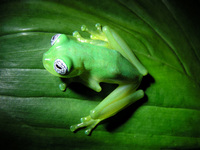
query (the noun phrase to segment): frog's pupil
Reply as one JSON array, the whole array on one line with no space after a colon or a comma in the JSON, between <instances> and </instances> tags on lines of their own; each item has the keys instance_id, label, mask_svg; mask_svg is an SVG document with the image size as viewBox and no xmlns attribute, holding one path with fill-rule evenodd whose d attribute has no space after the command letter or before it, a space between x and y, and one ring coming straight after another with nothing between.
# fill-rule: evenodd
<instances>
[{"instance_id":1,"label":"frog's pupil","mask_svg":"<svg viewBox=\"0 0 200 150\"><path fill-rule=\"evenodd\" d=\"M57 63L56 66L58 69L62 69Z\"/></svg>"}]
</instances>

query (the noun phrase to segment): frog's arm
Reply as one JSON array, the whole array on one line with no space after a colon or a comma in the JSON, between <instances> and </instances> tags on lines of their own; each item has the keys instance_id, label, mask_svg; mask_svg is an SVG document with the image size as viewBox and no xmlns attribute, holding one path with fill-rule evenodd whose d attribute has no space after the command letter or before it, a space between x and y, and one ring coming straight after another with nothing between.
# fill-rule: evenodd
<instances>
[{"instance_id":1,"label":"frog's arm","mask_svg":"<svg viewBox=\"0 0 200 150\"><path fill-rule=\"evenodd\" d=\"M100 92L102 89L100 85L98 84L101 82L96 81L98 80L94 78L90 75L88 75L84 74L80 76L80 82L84 84L86 86L92 89L97 92Z\"/></svg>"},{"instance_id":2,"label":"frog's arm","mask_svg":"<svg viewBox=\"0 0 200 150\"><path fill-rule=\"evenodd\" d=\"M86 131L85 129L85 134L88 135L89 135L94 127L101 121L114 115L118 112L124 108L128 106L134 102L140 99L144 96L144 94L143 90L134 91L136 90L134 86L131 84L129 85L121 85L118 87L109 95L94 109L90 111L90 115L86 117L81 118L81 123L74 125L73 124L70 128L71 131L74 131L80 128L87 127Z\"/></svg>"},{"instance_id":3,"label":"frog's arm","mask_svg":"<svg viewBox=\"0 0 200 150\"><path fill-rule=\"evenodd\" d=\"M133 64L143 76L147 75L148 71L146 69L138 60L132 51L127 45L124 41L114 30L107 26L104 26L103 28L103 32L104 32L112 49L119 51L121 54Z\"/></svg>"},{"instance_id":4,"label":"frog's arm","mask_svg":"<svg viewBox=\"0 0 200 150\"><path fill-rule=\"evenodd\" d=\"M73 82L79 82L92 89L97 92L100 92L102 89L100 85L98 84L101 82L99 82L91 76L89 75L84 74L79 77L71 78L64 82L65 81L61 81L61 83L59 85L59 89L64 92L67 88L68 85Z\"/></svg>"}]
</instances>

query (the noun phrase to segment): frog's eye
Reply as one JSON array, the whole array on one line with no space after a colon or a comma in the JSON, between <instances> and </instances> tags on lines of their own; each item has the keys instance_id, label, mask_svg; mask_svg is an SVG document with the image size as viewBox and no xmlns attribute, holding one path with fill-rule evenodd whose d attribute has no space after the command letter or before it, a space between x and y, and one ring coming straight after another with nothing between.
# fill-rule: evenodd
<instances>
[{"instance_id":1,"label":"frog's eye","mask_svg":"<svg viewBox=\"0 0 200 150\"><path fill-rule=\"evenodd\" d=\"M51 39L51 45L53 46L58 38L61 34L58 34L54 35Z\"/></svg>"},{"instance_id":2,"label":"frog's eye","mask_svg":"<svg viewBox=\"0 0 200 150\"><path fill-rule=\"evenodd\" d=\"M66 64L60 59L56 59L54 63L54 70L58 73L62 75L66 74L68 72L68 68Z\"/></svg>"}]
</instances>

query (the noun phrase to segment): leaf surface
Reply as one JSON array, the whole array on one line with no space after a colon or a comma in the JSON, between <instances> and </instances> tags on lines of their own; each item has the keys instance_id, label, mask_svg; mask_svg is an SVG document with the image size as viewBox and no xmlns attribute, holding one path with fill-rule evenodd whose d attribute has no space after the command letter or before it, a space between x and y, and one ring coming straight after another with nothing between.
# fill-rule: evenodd
<instances>
[{"instance_id":1,"label":"leaf surface","mask_svg":"<svg viewBox=\"0 0 200 150\"><path fill-rule=\"evenodd\" d=\"M2 2L0 9L1 13L0 22L0 122L0 139L2 144L9 148L22 149L184 149L196 149L200 148L200 92L200 43L199 39L200 35L199 22L199 2L194 0L185 2L164 0L163 1L127 0L114 1L110 0L102 2L98 0L92 1L87 0L71 1L67 0L55 1L25 1L8 1ZM70 36L74 30L80 31L80 26L84 24L93 29L97 22L112 27L125 40L136 55L149 72L148 76L144 77L141 88L145 90L145 97L132 105L115 116L102 122L94 131L91 136L85 136L82 130L74 134L70 132L69 126L78 122L80 117L88 115L89 111L93 108L107 95L116 87L114 85L102 84L103 92L97 93L79 84L72 84L65 92L61 92L58 87L60 79L51 75L43 68L42 61L42 56L50 47L50 39L56 33L64 33ZM88 36L84 32L82 36Z\"/></svg>"}]
</instances>

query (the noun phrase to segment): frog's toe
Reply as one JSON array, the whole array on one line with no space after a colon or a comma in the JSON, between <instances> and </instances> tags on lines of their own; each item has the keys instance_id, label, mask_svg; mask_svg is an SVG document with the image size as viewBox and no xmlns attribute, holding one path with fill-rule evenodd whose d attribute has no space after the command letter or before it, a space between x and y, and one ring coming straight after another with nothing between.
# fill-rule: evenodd
<instances>
[{"instance_id":1,"label":"frog's toe","mask_svg":"<svg viewBox=\"0 0 200 150\"><path fill-rule=\"evenodd\" d=\"M85 129L85 134L88 135L90 135L92 130L93 129L87 129L86 131Z\"/></svg>"},{"instance_id":2,"label":"frog's toe","mask_svg":"<svg viewBox=\"0 0 200 150\"><path fill-rule=\"evenodd\" d=\"M96 27L98 31L102 31L102 25L100 23L96 23L95 26Z\"/></svg>"},{"instance_id":3,"label":"frog's toe","mask_svg":"<svg viewBox=\"0 0 200 150\"><path fill-rule=\"evenodd\" d=\"M81 27L81 31L87 32L91 34L93 34L93 32L92 31L88 29L86 25L82 25ZM96 23L95 26L97 30L98 31L102 32L102 25L100 23Z\"/></svg>"},{"instance_id":4,"label":"frog's toe","mask_svg":"<svg viewBox=\"0 0 200 150\"><path fill-rule=\"evenodd\" d=\"M78 130L77 125L71 125L70 128L71 131L73 132L77 130L77 128Z\"/></svg>"},{"instance_id":5,"label":"frog's toe","mask_svg":"<svg viewBox=\"0 0 200 150\"><path fill-rule=\"evenodd\" d=\"M81 27L81 31L88 31L88 29L86 25L82 25Z\"/></svg>"},{"instance_id":6,"label":"frog's toe","mask_svg":"<svg viewBox=\"0 0 200 150\"><path fill-rule=\"evenodd\" d=\"M79 32L78 31L74 31L72 35L74 36L72 37L78 38L82 37L81 36Z\"/></svg>"},{"instance_id":7,"label":"frog's toe","mask_svg":"<svg viewBox=\"0 0 200 150\"><path fill-rule=\"evenodd\" d=\"M85 117L83 117L80 119L82 123L87 121L91 120L91 117L89 116Z\"/></svg>"},{"instance_id":8,"label":"frog's toe","mask_svg":"<svg viewBox=\"0 0 200 150\"><path fill-rule=\"evenodd\" d=\"M92 131L96 126L99 122L96 122L87 127L86 131L85 129L85 134L88 135L90 135Z\"/></svg>"}]
</instances>

